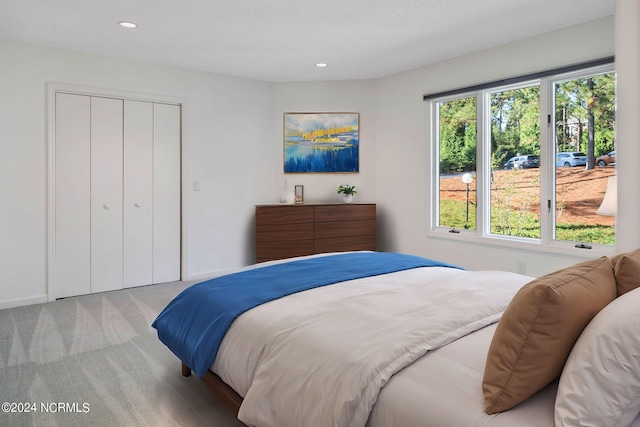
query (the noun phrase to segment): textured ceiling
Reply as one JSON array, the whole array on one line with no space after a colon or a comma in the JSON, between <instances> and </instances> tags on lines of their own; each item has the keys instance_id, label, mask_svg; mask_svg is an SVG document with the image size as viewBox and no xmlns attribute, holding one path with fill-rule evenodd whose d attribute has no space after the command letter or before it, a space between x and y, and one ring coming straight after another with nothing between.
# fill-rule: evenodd
<instances>
[{"instance_id":1,"label":"textured ceiling","mask_svg":"<svg viewBox=\"0 0 640 427\"><path fill-rule=\"evenodd\" d=\"M217 73L275 82L377 78L478 50L613 14L615 0L301 0L0 0L0 38L53 46ZM117 25L121 20L138 23L138 28L129 31ZM317 62L329 63L327 68L314 67Z\"/></svg>"}]
</instances>

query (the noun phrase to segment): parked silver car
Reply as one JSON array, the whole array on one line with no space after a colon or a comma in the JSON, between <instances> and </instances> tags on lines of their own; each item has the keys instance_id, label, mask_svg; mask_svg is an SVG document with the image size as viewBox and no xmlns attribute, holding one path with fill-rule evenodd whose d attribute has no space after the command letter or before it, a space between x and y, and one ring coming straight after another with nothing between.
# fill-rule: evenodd
<instances>
[{"instance_id":1,"label":"parked silver car","mask_svg":"<svg viewBox=\"0 0 640 427\"><path fill-rule=\"evenodd\" d=\"M516 169L535 168L539 167L539 156L535 155L523 155L510 158L503 166L504 169Z\"/></svg>"},{"instance_id":2,"label":"parked silver car","mask_svg":"<svg viewBox=\"0 0 640 427\"><path fill-rule=\"evenodd\" d=\"M587 155L581 152L560 152L556 154L556 167L564 167L585 166L587 162Z\"/></svg>"}]
</instances>

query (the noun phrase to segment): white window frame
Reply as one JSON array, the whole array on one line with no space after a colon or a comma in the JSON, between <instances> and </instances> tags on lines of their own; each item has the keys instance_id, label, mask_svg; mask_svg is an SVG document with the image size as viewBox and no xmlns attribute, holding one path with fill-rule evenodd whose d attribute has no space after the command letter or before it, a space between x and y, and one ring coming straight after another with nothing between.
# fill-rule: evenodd
<instances>
[{"instance_id":1,"label":"white window frame","mask_svg":"<svg viewBox=\"0 0 640 427\"><path fill-rule=\"evenodd\" d=\"M428 229L434 231L437 229L446 229L447 232L452 232L451 227L439 227L438 222L440 217L439 202L440 187L439 176L440 159L439 152L439 112L438 103L444 102L472 97L476 97L476 117L478 117L478 96L477 92L470 92L457 95L439 98L430 102L431 132L431 139L432 143L430 148L431 158L430 172L432 170L431 183L431 193L435 200L430 203L431 209L431 223ZM478 149L480 140L481 124L476 121L476 159L480 159ZM456 232L465 233L475 233L475 230L456 229ZM479 215L479 206L476 206L476 215ZM478 199L476 203L481 203ZM476 181L476 189L478 184Z\"/></svg>"},{"instance_id":2,"label":"white window frame","mask_svg":"<svg viewBox=\"0 0 640 427\"><path fill-rule=\"evenodd\" d=\"M611 63L525 81L514 84L498 85L494 87L459 93L452 95L429 99L430 139L430 187L431 191L427 229L427 236L436 238L485 244L552 253L590 257L613 254L616 246L586 242L590 249L576 247L576 242L554 239L556 223L555 209L556 203L555 192L555 130L554 87L556 82L597 74L615 72L615 65ZM540 221L540 239L492 234L490 224L491 125L487 125L490 121L490 94L538 84L540 89ZM476 229L453 229L448 226L439 226L440 179L439 166L439 103L465 98L476 97L476 139ZM552 209L546 209L549 202Z\"/></svg>"}]
</instances>

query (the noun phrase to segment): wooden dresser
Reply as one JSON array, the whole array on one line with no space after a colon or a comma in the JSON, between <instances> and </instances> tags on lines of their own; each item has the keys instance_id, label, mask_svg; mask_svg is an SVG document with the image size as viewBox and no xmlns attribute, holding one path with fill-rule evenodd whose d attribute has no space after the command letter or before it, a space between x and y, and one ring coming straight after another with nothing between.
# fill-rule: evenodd
<instances>
[{"instance_id":1,"label":"wooden dresser","mask_svg":"<svg viewBox=\"0 0 640 427\"><path fill-rule=\"evenodd\" d=\"M358 250L376 250L376 204L301 204L297 205L256 205L256 262L328 252L334 252Z\"/></svg>"}]
</instances>

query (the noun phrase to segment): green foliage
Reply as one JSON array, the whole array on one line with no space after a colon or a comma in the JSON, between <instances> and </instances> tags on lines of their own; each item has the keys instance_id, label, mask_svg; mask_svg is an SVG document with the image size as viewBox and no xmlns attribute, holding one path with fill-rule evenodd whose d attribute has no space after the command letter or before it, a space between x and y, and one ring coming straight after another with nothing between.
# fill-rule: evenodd
<instances>
[{"instance_id":1,"label":"green foliage","mask_svg":"<svg viewBox=\"0 0 640 427\"><path fill-rule=\"evenodd\" d=\"M507 207L502 206L495 211L492 209L492 222L491 233L519 237L540 239L540 220L539 216L531 212L511 209ZM506 233L505 230L513 230L513 233ZM513 213L505 213L505 210L511 210Z\"/></svg>"},{"instance_id":2,"label":"green foliage","mask_svg":"<svg viewBox=\"0 0 640 427\"><path fill-rule=\"evenodd\" d=\"M353 195L357 194L357 191L355 190L355 186L351 186L347 185L346 186L340 185L337 190L337 193L340 194L349 194Z\"/></svg>"},{"instance_id":3,"label":"green foliage","mask_svg":"<svg viewBox=\"0 0 640 427\"><path fill-rule=\"evenodd\" d=\"M529 192L523 198L515 178L523 172L518 170L514 170L506 173L501 183L501 187L498 187L496 180L492 182L491 194L491 225L492 233L512 236L540 238L540 221L538 216L531 213L530 209L532 202L539 202L539 195ZM533 183L538 185L539 179L538 177ZM513 207L516 203L519 199L517 209Z\"/></svg>"},{"instance_id":4,"label":"green foliage","mask_svg":"<svg viewBox=\"0 0 640 427\"><path fill-rule=\"evenodd\" d=\"M476 98L472 97L439 103L439 143L440 173L446 173L475 170L476 164Z\"/></svg>"},{"instance_id":5,"label":"green foliage","mask_svg":"<svg viewBox=\"0 0 640 427\"><path fill-rule=\"evenodd\" d=\"M556 151L582 151L597 157L615 149L614 133L615 125L615 72L559 82L555 87L556 118ZM492 93L490 97L491 119L491 166L498 170L510 157L527 154L540 155L540 89L538 85ZM476 97L439 102L439 142L440 174L476 170ZM588 127L592 119L594 140L592 152L589 153L589 136Z\"/></svg>"},{"instance_id":6,"label":"green foliage","mask_svg":"<svg viewBox=\"0 0 640 427\"><path fill-rule=\"evenodd\" d=\"M556 228L556 239L579 242L586 242L609 245L615 245L615 226L581 224L561 223L557 223Z\"/></svg>"},{"instance_id":7,"label":"green foliage","mask_svg":"<svg viewBox=\"0 0 640 427\"><path fill-rule=\"evenodd\" d=\"M440 200L440 212L439 225L442 227L461 228L465 228L466 224L466 201L450 200ZM472 230L476 230L476 207L474 203L469 203L469 218L468 229Z\"/></svg>"},{"instance_id":8,"label":"green foliage","mask_svg":"<svg viewBox=\"0 0 640 427\"><path fill-rule=\"evenodd\" d=\"M615 244L615 226L564 223L558 222L556 226L556 239L565 241L584 242L609 245ZM502 231L507 227L518 230L517 234L511 234L511 236L540 239L540 218L534 213L514 210L509 216L502 212L503 216L508 217L511 224L502 223L502 230L497 226L492 226L491 233L505 235ZM462 201L452 200L441 200L440 211L440 226L463 229L465 225L466 203ZM470 205L469 216L470 220L469 229L475 230L475 205ZM498 224L494 220L494 216L492 211L492 224Z\"/></svg>"},{"instance_id":9,"label":"green foliage","mask_svg":"<svg viewBox=\"0 0 640 427\"><path fill-rule=\"evenodd\" d=\"M557 151L582 151L594 157L611 152L615 147L614 135L615 121L615 73L608 73L556 83L556 123ZM594 129L591 154L589 150L589 132L590 120Z\"/></svg>"},{"instance_id":10,"label":"green foliage","mask_svg":"<svg viewBox=\"0 0 640 427\"><path fill-rule=\"evenodd\" d=\"M540 155L540 128L539 85L492 93L490 98L491 110L491 127L492 165L494 169L499 169L510 158L517 155L527 154Z\"/></svg>"}]
</instances>

